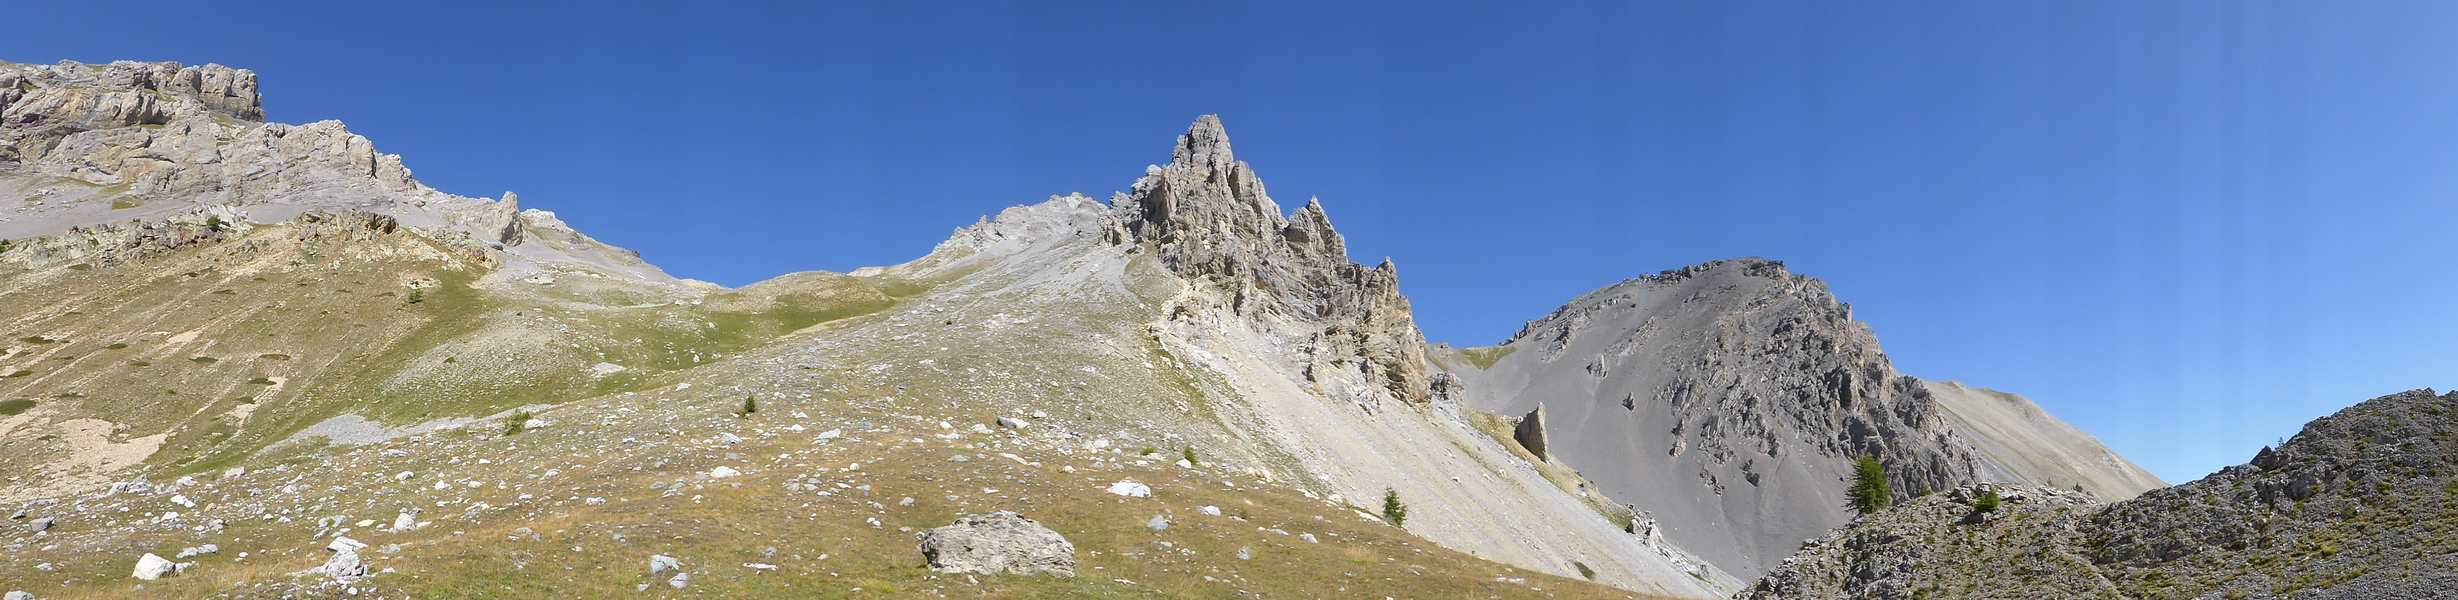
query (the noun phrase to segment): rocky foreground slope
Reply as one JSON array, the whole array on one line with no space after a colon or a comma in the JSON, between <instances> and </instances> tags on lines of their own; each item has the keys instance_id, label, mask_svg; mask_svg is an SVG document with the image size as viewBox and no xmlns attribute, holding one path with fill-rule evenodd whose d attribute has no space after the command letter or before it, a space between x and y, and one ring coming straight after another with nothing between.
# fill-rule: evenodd
<instances>
[{"instance_id":1,"label":"rocky foreground slope","mask_svg":"<svg viewBox=\"0 0 2458 600\"><path fill-rule=\"evenodd\" d=\"M1666 539L1745 579L1773 566L1807 540L1845 523L1844 480L1855 456L1876 456L1886 467L1895 493L1904 498L1981 481L2022 482L2063 488L2077 485L2103 498L2125 498L2162 485L2159 480L2018 396L1956 384L1927 382L1896 372L1869 329L1819 281L1762 258L1719 261L1639 277L1585 295L1527 326L1500 346L1437 352L1465 383L1467 403L1511 417L1543 409L1545 447L1613 500L1633 506L1660 527Z\"/></svg>"},{"instance_id":2,"label":"rocky foreground slope","mask_svg":"<svg viewBox=\"0 0 2458 600\"><path fill-rule=\"evenodd\" d=\"M1428 362L1391 265L1354 265L1319 203L1284 216L1212 118L1198 120L1161 164L1109 202L1066 196L985 218L912 263L845 274L801 273L734 290L675 280L513 201L463 198L424 188L399 162L337 124L264 124L252 73L208 65L8 65L0 192L22 200L0 204L0 328L0 474L16 525L0 535L0 582L45 598L156 596L598 597L651 590L724 596L1541 597L1720 596L1741 582L1600 512L1458 406L1456 384ZM1000 532L1065 539L1073 564L1061 574L1056 543L1019 549L1013 560L949 560L965 551L921 552L924 531L975 523L934 541ZM1387 492L1406 503L1406 520L1389 523L1380 510ZM979 572L978 564L1033 565L1028 574Z\"/></svg>"},{"instance_id":3,"label":"rocky foreground slope","mask_svg":"<svg viewBox=\"0 0 2458 600\"><path fill-rule=\"evenodd\" d=\"M2095 505L2082 495L2046 488L2006 487L1994 512L1979 510L1980 488L1964 487L1922 497L1813 541L1738 597L1753 600L1828 598L2333 598L2396 599L2447 598L2458 589L2458 395L2419 390L2376 398L2312 422L2278 448L2263 447L2250 463L2111 505Z\"/></svg>"}]
</instances>

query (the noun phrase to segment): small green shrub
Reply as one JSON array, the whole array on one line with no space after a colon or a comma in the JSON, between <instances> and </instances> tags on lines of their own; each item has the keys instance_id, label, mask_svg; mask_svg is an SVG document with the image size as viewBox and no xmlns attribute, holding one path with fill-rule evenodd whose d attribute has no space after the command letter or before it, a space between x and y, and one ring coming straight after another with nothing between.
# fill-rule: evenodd
<instances>
[{"instance_id":1,"label":"small green shrub","mask_svg":"<svg viewBox=\"0 0 2458 600\"><path fill-rule=\"evenodd\" d=\"M757 412L757 407L756 396L746 396L738 413L738 417L747 417Z\"/></svg>"},{"instance_id":2,"label":"small green shrub","mask_svg":"<svg viewBox=\"0 0 2458 600\"><path fill-rule=\"evenodd\" d=\"M504 435L508 436L520 434L526 430L527 424L533 417L531 413L525 410L515 412L507 418Z\"/></svg>"},{"instance_id":3,"label":"small green shrub","mask_svg":"<svg viewBox=\"0 0 2458 600\"><path fill-rule=\"evenodd\" d=\"M1200 463L1194 450L1190 446L1182 448L1183 459L1190 465L1196 465Z\"/></svg>"},{"instance_id":4,"label":"small green shrub","mask_svg":"<svg viewBox=\"0 0 2458 600\"><path fill-rule=\"evenodd\" d=\"M1407 515L1407 508L1400 498L1395 489L1387 487L1382 512L1383 519L1394 526L1403 526Z\"/></svg>"},{"instance_id":5,"label":"small green shrub","mask_svg":"<svg viewBox=\"0 0 2458 600\"><path fill-rule=\"evenodd\" d=\"M1995 512L2000 506L2001 498L1994 488L1982 490L1975 501L1975 510L1982 513Z\"/></svg>"},{"instance_id":6,"label":"small green shrub","mask_svg":"<svg viewBox=\"0 0 2458 600\"><path fill-rule=\"evenodd\" d=\"M1885 510L1891 506L1892 499L1883 465L1873 456L1861 456L1856 461L1852 485L1847 489L1846 507L1853 509L1857 514L1865 515Z\"/></svg>"},{"instance_id":7,"label":"small green shrub","mask_svg":"<svg viewBox=\"0 0 2458 600\"><path fill-rule=\"evenodd\" d=\"M0 416L12 416L21 414L36 405L36 401L29 399L11 399L13 400L0 401Z\"/></svg>"},{"instance_id":8,"label":"small green shrub","mask_svg":"<svg viewBox=\"0 0 2458 600\"><path fill-rule=\"evenodd\" d=\"M423 303L424 299L423 290L417 289L412 289L406 297L406 303L411 304Z\"/></svg>"},{"instance_id":9,"label":"small green shrub","mask_svg":"<svg viewBox=\"0 0 2458 600\"><path fill-rule=\"evenodd\" d=\"M211 215L206 221L205 226L212 231L220 231L225 230L229 225L217 215Z\"/></svg>"}]
</instances>

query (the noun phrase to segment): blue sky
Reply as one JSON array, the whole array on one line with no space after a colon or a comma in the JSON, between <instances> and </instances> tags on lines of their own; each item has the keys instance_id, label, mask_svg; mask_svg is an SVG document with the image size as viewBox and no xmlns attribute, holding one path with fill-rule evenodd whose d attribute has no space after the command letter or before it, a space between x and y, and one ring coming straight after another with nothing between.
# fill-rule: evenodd
<instances>
[{"instance_id":1,"label":"blue sky","mask_svg":"<svg viewBox=\"0 0 2458 600\"><path fill-rule=\"evenodd\" d=\"M1207 3L560 4L263 2L231 5L83 2L14 6L0 59L24 62L129 58L238 65L259 70L273 121L345 120L444 191L491 196L506 190L680 275L738 285L788 271L896 263L922 254L950 230L1003 207L1075 190L1106 198L1156 161L1194 115L1215 112L1285 207L1319 195L1360 261L1394 258L1426 332L1436 341L1490 344L1577 294L1627 277L1725 256L1768 255L1825 280L1873 326L1903 371L2020 392L2173 482L2240 462L2308 420L2366 398L2410 388L2458 386L2458 282L2449 259L2458 215L2457 5L2445 3L1608 3L1526 8L1317 1L1278 5Z\"/></svg>"}]
</instances>

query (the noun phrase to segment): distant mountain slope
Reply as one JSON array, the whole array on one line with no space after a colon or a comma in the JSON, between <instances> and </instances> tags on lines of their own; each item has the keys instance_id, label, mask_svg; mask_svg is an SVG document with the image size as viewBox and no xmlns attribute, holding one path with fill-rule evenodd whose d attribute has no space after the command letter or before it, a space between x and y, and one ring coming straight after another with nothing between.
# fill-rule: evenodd
<instances>
[{"instance_id":1,"label":"distant mountain slope","mask_svg":"<svg viewBox=\"0 0 2458 600\"><path fill-rule=\"evenodd\" d=\"M207 211L227 222L278 223L309 212L366 212L382 214L440 241L496 253L505 277L518 278L541 272L569 271L670 284L673 280L629 251L596 242L544 211L522 211L511 193L498 200L462 197L437 191L417 181L399 156L379 153L372 142L333 120L301 125L267 123L255 72L216 65L184 66L175 63L122 61L96 66L66 61L51 66L0 62L0 196L21 201L0 203L0 240L57 234L68 229L153 221Z\"/></svg>"},{"instance_id":2,"label":"distant mountain slope","mask_svg":"<svg viewBox=\"0 0 2458 600\"><path fill-rule=\"evenodd\" d=\"M1958 382L1923 382L1962 441L1970 443L1979 456L1980 480L2068 488L2076 487L2110 499L2122 499L2165 486L2164 482L2101 444L2094 438L2053 417L2022 396L2001 391L1966 386Z\"/></svg>"},{"instance_id":3,"label":"distant mountain slope","mask_svg":"<svg viewBox=\"0 0 2458 600\"><path fill-rule=\"evenodd\" d=\"M1962 488L1856 520L1850 526L1813 542L1739 596L1748 600L2004 597L2399 599L2447 598L2458 585L2458 480L2458 395L2416 390L2369 400L2313 422L2279 448L2263 448L2250 463L2104 507L2058 489L2018 488L2000 489L2000 508L1986 513L1977 510L1978 489Z\"/></svg>"},{"instance_id":4,"label":"distant mountain slope","mask_svg":"<svg viewBox=\"0 0 2458 600\"><path fill-rule=\"evenodd\" d=\"M1466 403L1511 417L1544 406L1549 447L1616 501L1632 504L1662 525L1666 538L1745 578L1772 566L1808 539L1846 522L1841 484L1855 455L1877 455L1887 466L1897 494L1906 497L1984 479L2069 485L2079 479L2098 493L2125 498L2156 485L2157 480L2019 399L1950 386L1941 388L1896 372L1867 328L1816 279L1791 273L1774 260L1723 260L1638 278L1586 294L1527 326L1500 347L1437 352L1466 385ZM2073 455L2091 460L2059 462Z\"/></svg>"}]
</instances>

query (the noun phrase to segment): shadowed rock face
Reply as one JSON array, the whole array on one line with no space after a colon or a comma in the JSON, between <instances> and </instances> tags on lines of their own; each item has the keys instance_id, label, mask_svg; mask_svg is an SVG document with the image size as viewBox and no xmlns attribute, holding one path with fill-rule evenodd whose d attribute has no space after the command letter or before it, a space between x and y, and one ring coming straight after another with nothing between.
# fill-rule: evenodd
<instances>
[{"instance_id":1,"label":"shadowed rock face","mask_svg":"<svg viewBox=\"0 0 2458 600\"><path fill-rule=\"evenodd\" d=\"M1180 276L1214 285L1231 294L1231 309L1240 314L1266 314L1318 323L1322 329L1312 336L1309 377L1320 378L1315 370L1358 370L1394 398L1419 403L1430 400L1436 390L1425 363L1423 337L1414 324L1407 300L1399 294L1395 267L1387 260L1372 268L1349 262L1344 243L1318 202L1310 201L1296 213L1285 218L1249 165L1235 159L1219 119L1206 114L1178 139L1170 164L1152 167L1113 203L1118 225L1107 236L1115 243L1153 243L1165 265Z\"/></svg>"},{"instance_id":2,"label":"shadowed rock face","mask_svg":"<svg viewBox=\"0 0 2458 600\"><path fill-rule=\"evenodd\" d=\"M1544 427L1543 406L1540 404L1519 420L1513 431L1513 438L1540 461L1548 458Z\"/></svg>"},{"instance_id":3,"label":"shadowed rock face","mask_svg":"<svg viewBox=\"0 0 2458 600\"><path fill-rule=\"evenodd\" d=\"M2263 448L2249 464L2229 467L2207 477L2109 505L2090 505L2084 495L2058 490L2014 489L1996 515L1980 516L1967 494L1927 498L1869 517L1811 543L1740 596L1751 599L1968 597L2353 598L2439 598L2458 588L2458 543L2448 535L2458 524L2458 395L2419 390L2377 398L2314 421L2280 448Z\"/></svg>"},{"instance_id":4,"label":"shadowed rock face","mask_svg":"<svg viewBox=\"0 0 2458 600\"><path fill-rule=\"evenodd\" d=\"M2044 473L2030 467L2043 461L1997 460L2005 456L2088 454L2114 460L2076 468L2122 472L2102 479L2136 483L2101 493L2126 497L2158 483L2078 432L1989 440L1984 454L1967 437L1977 432L2032 431L2041 422L2071 431L2035 409L2013 412L2038 418L1984 431L1965 422L1993 423L1991 413L1952 410L1925 382L1896 372L1869 329L1817 279L1791 273L1776 261L1739 258L1642 276L1586 295L1527 325L1499 349L1509 351L1487 369L1461 368L1471 404L1496 413L1517 414L1544 408L1549 453L1580 471L1613 498L1645 509L1663 522L1668 539L1737 574L1754 574L1772 566L1808 539L1846 522L1842 485L1856 456L1874 456L1884 463L1898 500L1988 479L2060 485L2073 483L2068 471Z\"/></svg>"}]
</instances>

